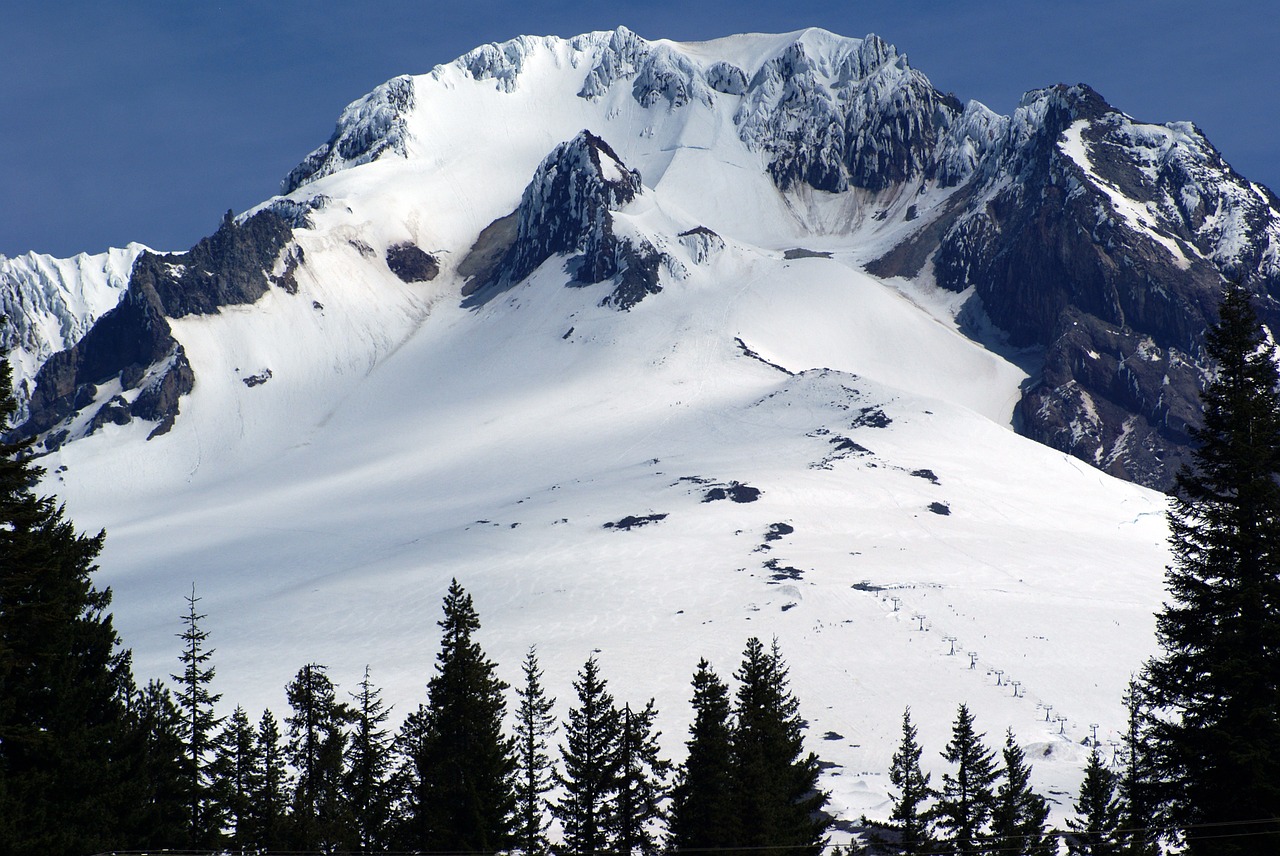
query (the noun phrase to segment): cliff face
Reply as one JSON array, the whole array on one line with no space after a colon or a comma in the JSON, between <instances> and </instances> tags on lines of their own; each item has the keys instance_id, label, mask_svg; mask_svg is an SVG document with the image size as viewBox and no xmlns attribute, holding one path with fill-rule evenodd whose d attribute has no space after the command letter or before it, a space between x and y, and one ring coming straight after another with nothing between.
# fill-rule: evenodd
<instances>
[{"instance_id":1,"label":"cliff face","mask_svg":"<svg viewBox=\"0 0 1280 856\"><path fill-rule=\"evenodd\" d=\"M627 311L647 296L661 291L659 268L664 257L648 241L615 235L613 212L634 201L642 192L640 173L627 167L604 140L585 130L554 149L539 166L514 212L515 228L510 245L483 282L468 296L469 305L478 305L525 279L547 260L560 255L570 256L565 265L572 285L590 285L614 279L614 289L603 299L603 303Z\"/></svg>"},{"instance_id":2,"label":"cliff face","mask_svg":"<svg viewBox=\"0 0 1280 856\"><path fill-rule=\"evenodd\" d=\"M36 375L28 416L19 433L24 436L43 435L42 446L48 450L109 423L125 424L135 418L155 423L151 437L168 432L178 414L180 397L192 390L196 376L181 344L175 339L168 319L219 312L219 307L256 302L272 285L287 289L302 255L285 253L293 228L285 218L268 209L237 223L229 213L218 230L184 254L141 253L135 260L125 293L118 305L100 317L74 345L47 358Z\"/></svg>"},{"instance_id":3,"label":"cliff face","mask_svg":"<svg viewBox=\"0 0 1280 856\"><path fill-rule=\"evenodd\" d=\"M999 152L974 178L971 199L937 243L933 272L938 285L958 291L972 287L984 311L1014 346L1033 348L1043 357L1044 373L1025 393L1017 409L1019 431L1116 474L1154 487L1168 487L1190 444L1189 429L1198 424L1198 392L1205 367L1201 360L1204 331L1213 323L1222 281L1240 280L1257 293L1265 322L1280 322L1275 297L1280 286L1280 206L1272 193L1237 176L1191 125L1142 125L1114 109L1088 87L1059 87L1028 94Z\"/></svg>"},{"instance_id":4,"label":"cliff face","mask_svg":"<svg viewBox=\"0 0 1280 856\"><path fill-rule=\"evenodd\" d=\"M59 442L111 419L150 418L164 431L197 374L165 320L254 303L272 287L296 292L295 272L306 263L291 230L310 227L312 215L343 222L339 242L407 283L460 289L464 307L481 307L553 262L570 287L609 283L600 304L627 311L713 258L744 222L756 246L795 233L856 251L872 275L915 279L970 296L958 318L994 334L1034 371L1013 414L1016 430L1119 476L1164 489L1188 451L1204 374L1202 347L1224 280L1240 280L1257 295L1265 323L1280 324L1280 199L1235 173L1194 125L1138 123L1083 84L1030 91L1010 117L941 92L894 47L873 35L853 40L815 29L779 36L751 35L692 45L649 40L620 28L571 38L525 37L481 47L425 75L397 77L345 108L331 137L287 176L280 196L252 216L231 220L187 253L163 255L139 249L115 267L114 290L91 306L53 276L4 275L5 344L18 353L20 393L31 400L26 431ZM449 197L422 195L434 172L453 170L471 156L483 169L450 173ZM717 193L738 201L735 210L710 205L717 222L686 214ZM487 212L469 231L432 225L474 215ZM684 183L669 210L661 200L676 179Z\"/></svg>"}]
</instances>

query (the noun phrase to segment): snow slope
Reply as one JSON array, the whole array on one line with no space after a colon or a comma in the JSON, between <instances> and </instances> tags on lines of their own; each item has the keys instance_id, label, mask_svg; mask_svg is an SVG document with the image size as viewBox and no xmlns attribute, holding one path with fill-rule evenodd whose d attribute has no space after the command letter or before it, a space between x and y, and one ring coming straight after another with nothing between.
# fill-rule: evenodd
<instances>
[{"instance_id":1,"label":"snow slope","mask_svg":"<svg viewBox=\"0 0 1280 856\"><path fill-rule=\"evenodd\" d=\"M994 746L1012 726L1062 813L1078 783L1093 723L1104 742L1120 732L1122 687L1150 650L1166 555L1163 498L1016 435L1008 425L1026 373L964 336L927 283L882 283L858 264L896 240L906 206L941 206L949 189L781 193L734 120L744 95L678 84L685 63L709 81L716 63L734 63L748 80L795 44L839 39L819 31L682 46L652 42L645 65L622 30L566 40L526 39L481 50L352 105L332 140L289 177L287 202L316 208L292 239L304 253L295 294L273 288L258 303L170 321L198 378L170 433L145 443L149 424L109 425L50 454L48 483L80 527L109 531L100 581L113 587L117 620L144 678L174 671L182 600L194 581L210 631L224 704L284 711L283 686L304 662L322 662L350 690L367 662L400 716L421 701L435 653L440 599L454 576L472 593L482 618L481 642L513 684L524 652L535 643L563 717L572 701L568 683L593 650L619 700L657 699L668 754L681 757L692 668L705 655L729 678L747 637L778 638L808 725L808 746L834 765L823 778L840 818L887 815L886 775L904 707L910 704L935 771L957 704L968 702ZM584 128L600 136L643 178L644 191L612 215L614 233L648 241L665 256L660 290L624 313L600 304L611 284L568 287L563 256L476 308L463 308L460 265L485 226L512 212L543 157ZM402 283L382 261L387 248L409 241L438 257L443 272L431 282ZM703 500L736 482L759 489L757 501ZM720 243L678 237L698 225L718 232ZM635 94L647 68L653 80L651 104ZM703 98L697 111L676 109L675 100ZM840 40L844 56L856 55L862 40Z\"/></svg>"}]
</instances>

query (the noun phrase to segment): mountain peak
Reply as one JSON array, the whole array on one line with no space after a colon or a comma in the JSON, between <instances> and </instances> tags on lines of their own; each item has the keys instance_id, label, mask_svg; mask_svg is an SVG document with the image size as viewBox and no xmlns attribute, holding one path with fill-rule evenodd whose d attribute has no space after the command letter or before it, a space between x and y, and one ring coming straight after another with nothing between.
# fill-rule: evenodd
<instances>
[{"instance_id":1,"label":"mountain peak","mask_svg":"<svg viewBox=\"0 0 1280 856\"><path fill-rule=\"evenodd\" d=\"M513 241L492 271L479 275L480 284L468 298L469 305L479 305L528 277L547 260L558 255L573 256L568 264L574 276L570 284L589 285L626 273L617 291L603 301L622 309L630 308L647 294L659 291L657 267L662 255L646 243L615 236L613 212L633 201L642 193L640 172L627 167L608 143L589 130L584 130L558 146L542 161L524 192L516 213Z\"/></svg>"},{"instance_id":2,"label":"mountain peak","mask_svg":"<svg viewBox=\"0 0 1280 856\"><path fill-rule=\"evenodd\" d=\"M415 102L414 81L410 76L400 76L386 82L345 108L329 140L306 157L282 182L282 193L287 194L317 179L344 169L372 162L389 151L406 157L408 136L405 121Z\"/></svg>"}]
</instances>

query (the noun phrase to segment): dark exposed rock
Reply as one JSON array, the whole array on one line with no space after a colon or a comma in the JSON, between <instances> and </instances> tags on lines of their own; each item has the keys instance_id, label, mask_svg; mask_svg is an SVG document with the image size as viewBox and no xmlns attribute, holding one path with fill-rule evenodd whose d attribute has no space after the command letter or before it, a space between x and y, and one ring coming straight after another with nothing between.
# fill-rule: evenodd
<instances>
[{"instance_id":1,"label":"dark exposed rock","mask_svg":"<svg viewBox=\"0 0 1280 856\"><path fill-rule=\"evenodd\" d=\"M835 436L830 438L829 442L834 446L837 453L856 454L870 454L870 450L854 441L848 438L840 436Z\"/></svg>"},{"instance_id":2,"label":"dark exposed rock","mask_svg":"<svg viewBox=\"0 0 1280 856\"><path fill-rule=\"evenodd\" d=\"M931 469L925 468L920 468L910 472L911 476L925 479L936 485L941 483L940 482L936 475Z\"/></svg>"},{"instance_id":3,"label":"dark exposed rock","mask_svg":"<svg viewBox=\"0 0 1280 856\"><path fill-rule=\"evenodd\" d=\"M295 275L304 258L303 250L296 246L287 254L283 271L277 276L272 277L272 282L290 294L297 294L299 287Z\"/></svg>"},{"instance_id":4,"label":"dark exposed rock","mask_svg":"<svg viewBox=\"0 0 1280 856\"><path fill-rule=\"evenodd\" d=\"M858 416L852 423L852 427L884 428L892 424L892 420L880 407L862 407Z\"/></svg>"},{"instance_id":5,"label":"dark exposed rock","mask_svg":"<svg viewBox=\"0 0 1280 856\"><path fill-rule=\"evenodd\" d=\"M793 260L811 258L817 258L830 259L833 253L826 251L816 251L803 248L794 248L784 251L784 259L789 260Z\"/></svg>"},{"instance_id":6,"label":"dark exposed rock","mask_svg":"<svg viewBox=\"0 0 1280 856\"><path fill-rule=\"evenodd\" d=\"M265 384L273 375L270 369L265 369L260 372L242 378L242 382L248 387L251 388Z\"/></svg>"},{"instance_id":7,"label":"dark exposed rock","mask_svg":"<svg viewBox=\"0 0 1280 856\"><path fill-rule=\"evenodd\" d=\"M91 421L89 433L96 431L106 424L123 425L129 423L132 419L128 402L122 396L115 396L97 411Z\"/></svg>"},{"instance_id":8,"label":"dark exposed rock","mask_svg":"<svg viewBox=\"0 0 1280 856\"><path fill-rule=\"evenodd\" d=\"M463 305L479 306L527 277L548 259L558 255L571 255L567 268L572 275L571 285L586 286L613 279L615 287L600 303L625 311L648 295L660 291L659 270L665 256L645 241L615 237L611 212L633 200L641 191L640 173L626 168L605 141L586 130L559 146L542 162L524 193L515 217L514 235L498 262L488 262L510 233L510 225L499 220L490 226L491 234L481 236L465 263L464 275L486 274L483 280L473 280Z\"/></svg>"},{"instance_id":9,"label":"dark exposed rock","mask_svg":"<svg viewBox=\"0 0 1280 856\"><path fill-rule=\"evenodd\" d=\"M949 516L951 512L949 505L943 502L935 502L929 503L928 510L936 514L943 516Z\"/></svg>"},{"instance_id":10,"label":"dark exposed rock","mask_svg":"<svg viewBox=\"0 0 1280 856\"><path fill-rule=\"evenodd\" d=\"M758 500L762 492L757 488L734 481L730 481L727 485L716 485L705 492L703 499L704 503L729 499L736 503L750 503Z\"/></svg>"},{"instance_id":11,"label":"dark exposed rock","mask_svg":"<svg viewBox=\"0 0 1280 856\"><path fill-rule=\"evenodd\" d=\"M1280 203L1268 192L1239 178L1193 127L1142 125L1115 110L1088 86L1057 86L1028 94L999 144L970 181L927 226L867 268L878 276L917 275L932 253L935 282L956 291L973 288L975 313L1001 331L1009 347L1027 349L1044 368L1026 387L1014 415L1018 431L1124 478L1165 490L1190 449L1191 431L1199 423L1198 392L1206 369L1201 360L1204 333L1213 324L1223 279L1240 277L1258 296L1262 321L1280 330L1280 264L1266 254L1280 232Z\"/></svg>"},{"instance_id":12,"label":"dark exposed rock","mask_svg":"<svg viewBox=\"0 0 1280 856\"><path fill-rule=\"evenodd\" d=\"M148 440L166 433L172 428L179 411L179 398L194 389L195 376L181 346L177 345L173 358L168 364L162 367L140 392L131 409L131 414L137 418L158 423L149 435Z\"/></svg>"},{"instance_id":13,"label":"dark exposed rock","mask_svg":"<svg viewBox=\"0 0 1280 856\"><path fill-rule=\"evenodd\" d=\"M628 530L640 527L661 521L668 516L665 512L640 516L629 515L613 522L608 522L602 525L602 528L609 529Z\"/></svg>"},{"instance_id":14,"label":"dark exposed rock","mask_svg":"<svg viewBox=\"0 0 1280 856\"><path fill-rule=\"evenodd\" d=\"M211 236L203 239L186 253L161 255L144 252L135 262L129 288L154 293L165 317L178 318L193 314L213 314L222 306L253 303L263 295L269 286L269 273L292 235L292 228L284 218L270 210L264 210L237 225L229 210L219 229Z\"/></svg>"},{"instance_id":15,"label":"dark exposed rock","mask_svg":"<svg viewBox=\"0 0 1280 856\"><path fill-rule=\"evenodd\" d=\"M392 272L405 283L425 282L435 279L440 270L437 259L412 243L399 243L388 248L386 254L387 265Z\"/></svg>"},{"instance_id":16,"label":"dark exposed rock","mask_svg":"<svg viewBox=\"0 0 1280 856\"><path fill-rule=\"evenodd\" d=\"M768 360L750 348L741 338L735 337L735 341L741 351L745 356L758 361L789 376L795 376L795 373L779 365Z\"/></svg>"},{"instance_id":17,"label":"dark exposed rock","mask_svg":"<svg viewBox=\"0 0 1280 856\"><path fill-rule=\"evenodd\" d=\"M764 537L765 542L772 542L777 541L786 536L791 534L795 531L793 526L784 522L770 524L769 528Z\"/></svg>"},{"instance_id":18,"label":"dark exposed rock","mask_svg":"<svg viewBox=\"0 0 1280 856\"><path fill-rule=\"evenodd\" d=\"M181 345L174 339L167 319L216 312L220 306L254 302L265 293L273 279L271 273L293 234L290 224L272 209L265 209L239 224L228 214L216 232L183 254L142 253L135 263L125 295L117 306L103 315L76 345L49 358L37 373L27 421L15 431L16 436L31 437L45 434L44 448L53 448L66 433L52 430L71 415L95 405L97 387L118 381L122 394L137 390L127 415L157 423L150 437L168 432L178 412L180 398L194 388L195 375ZM122 424L121 407L126 398L118 397L98 406L108 412L89 419L90 430L109 422ZM296 247L274 281L286 289L297 287L292 275L304 257Z\"/></svg>"},{"instance_id":19,"label":"dark exposed rock","mask_svg":"<svg viewBox=\"0 0 1280 856\"><path fill-rule=\"evenodd\" d=\"M778 559L774 558L764 562L764 567L773 572L770 579L775 582L779 582L787 580L795 581L803 579L803 571L793 566L785 566L780 563Z\"/></svg>"},{"instance_id":20,"label":"dark exposed rock","mask_svg":"<svg viewBox=\"0 0 1280 856\"><path fill-rule=\"evenodd\" d=\"M721 61L714 64L707 70L707 77L708 85L715 91L732 95L741 95L745 93L748 85L745 73L742 69L730 63Z\"/></svg>"},{"instance_id":21,"label":"dark exposed rock","mask_svg":"<svg viewBox=\"0 0 1280 856\"><path fill-rule=\"evenodd\" d=\"M22 436L36 436L49 430L92 400L92 392L85 401L85 391L119 377L124 389L136 388L152 365L162 362L172 354L177 345L173 339L158 296L144 281L132 281L124 297L118 305L100 318L76 345L49 358L37 373L28 419L17 431Z\"/></svg>"},{"instance_id":22,"label":"dark exposed rock","mask_svg":"<svg viewBox=\"0 0 1280 856\"><path fill-rule=\"evenodd\" d=\"M458 274L464 278L462 293L467 298L482 286L499 280L502 275L500 265L516 240L519 214L518 210L494 221L481 232L468 254L458 266Z\"/></svg>"}]
</instances>

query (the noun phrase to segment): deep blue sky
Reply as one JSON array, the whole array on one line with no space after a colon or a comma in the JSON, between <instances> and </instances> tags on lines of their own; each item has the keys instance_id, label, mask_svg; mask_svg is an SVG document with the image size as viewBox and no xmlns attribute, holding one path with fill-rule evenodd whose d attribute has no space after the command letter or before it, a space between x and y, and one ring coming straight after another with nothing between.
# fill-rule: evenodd
<instances>
[{"instance_id":1,"label":"deep blue sky","mask_svg":"<svg viewBox=\"0 0 1280 856\"><path fill-rule=\"evenodd\" d=\"M624 24L646 37L697 40L746 31L780 32L817 25L851 37L874 32L896 45L941 89L1009 114L1023 91L1058 82L1088 82L1115 106L1145 121L1194 120L1240 173L1280 191L1280 5L1271 0L832 0L651 0L647 2L512 0L349 0L343 3L296 0L175 0L31 2L7 1L0 29L0 254L94 252L136 240L162 250L184 249L213 230L226 209L240 211L276 193L279 181L301 158L327 138L342 107L393 75L424 72L478 45L525 33L567 35Z\"/></svg>"}]
</instances>

